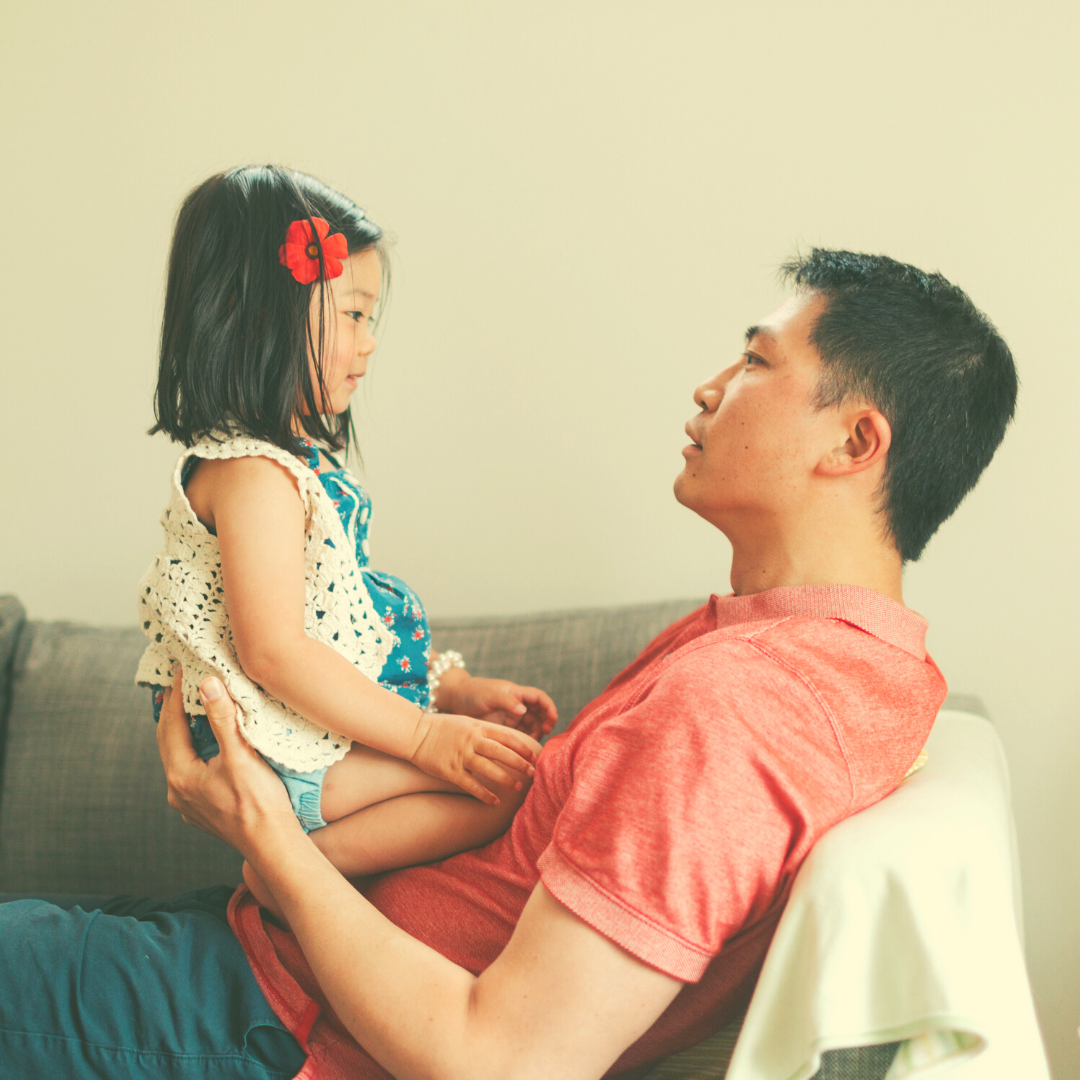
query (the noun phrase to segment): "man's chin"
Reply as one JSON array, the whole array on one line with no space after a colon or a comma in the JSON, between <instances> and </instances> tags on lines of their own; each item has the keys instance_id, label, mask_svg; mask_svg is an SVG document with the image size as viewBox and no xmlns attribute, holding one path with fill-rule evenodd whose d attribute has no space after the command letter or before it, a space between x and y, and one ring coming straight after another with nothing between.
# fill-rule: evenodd
<instances>
[{"instance_id":1,"label":"man's chin","mask_svg":"<svg viewBox=\"0 0 1080 1080\"><path fill-rule=\"evenodd\" d=\"M676 499L680 504L690 509L695 509L692 497L692 478L687 474L687 470L685 467L676 477L673 484L673 492Z\"/></svg>"},{"instance_id":2,"label":"man's chin","mask_svg":"<svg viewBox=\"0 0 1080 1080\"><path fill-rule=\"evenodd\" d=\"M718 519L719 509L717 505L716 493L712 491L704 491L701 479L685 468L676 477L673 484L673 492L677 502L698 515L721 531L725 531Z\"/></svg>"}]
</instances>

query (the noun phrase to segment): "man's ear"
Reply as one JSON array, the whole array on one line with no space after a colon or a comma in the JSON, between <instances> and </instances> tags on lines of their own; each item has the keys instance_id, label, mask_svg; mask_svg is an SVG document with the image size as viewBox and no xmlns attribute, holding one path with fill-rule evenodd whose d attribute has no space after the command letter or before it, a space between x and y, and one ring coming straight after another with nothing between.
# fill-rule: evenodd
<instances>
[{"instance_id":1,"label":"man's ear","mask_svg":"<svg viewBox=\"0 0 1080 1080\"><path fill-rule=\"evenodd\" d=\"M891 427L882 413L872 408L864 407L845 414L842 421L846 438L823 457L815 470L819 475L832 476L848 475L864 471L883 461L891 444Z\"/></svg>"}]
</instances>

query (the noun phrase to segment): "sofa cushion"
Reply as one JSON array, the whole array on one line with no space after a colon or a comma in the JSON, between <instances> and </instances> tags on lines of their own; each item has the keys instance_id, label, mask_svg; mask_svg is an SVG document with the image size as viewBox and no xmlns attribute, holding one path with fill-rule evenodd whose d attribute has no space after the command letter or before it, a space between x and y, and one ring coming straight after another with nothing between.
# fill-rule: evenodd
<instances>
[{"instance_id":1,"label":"sofa cushion","mask_svg":"<svg viewBox=\"0 0 1080 1080\"><path fill-rule=\"evenodd\" d=\"M185 824L167 804L165 781L157 749L148 691L134 686L134 671L146 641L137 629L110 629L30 621L23 626L14 660L7 746L0 797L0 892L96 893L111 894L126 892L161 897L204 885L239 882L240 859L228 846Z\"/></svg>"}]
</instances>

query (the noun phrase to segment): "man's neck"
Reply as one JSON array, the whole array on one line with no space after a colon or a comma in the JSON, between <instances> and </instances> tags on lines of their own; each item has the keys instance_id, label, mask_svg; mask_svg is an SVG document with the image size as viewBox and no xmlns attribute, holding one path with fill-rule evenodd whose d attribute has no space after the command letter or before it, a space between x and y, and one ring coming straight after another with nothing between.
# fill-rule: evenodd
<instances>
[{"instance_id":1,"label":"man's neck","mask_svg":"<svg viewBox=\"0 0 1080 1080\"><path fill-rule=\"evenodd\" d=\"M894 546L873 528L848 530L824 528L808 534L801 529L796 538L774 530L749 530L744 534L729 536L733 547L730 581L735 595L742 595L788 586L823 584L850 584L872 589L902 603L902 561Z\"/></svg>"}]
</instances>

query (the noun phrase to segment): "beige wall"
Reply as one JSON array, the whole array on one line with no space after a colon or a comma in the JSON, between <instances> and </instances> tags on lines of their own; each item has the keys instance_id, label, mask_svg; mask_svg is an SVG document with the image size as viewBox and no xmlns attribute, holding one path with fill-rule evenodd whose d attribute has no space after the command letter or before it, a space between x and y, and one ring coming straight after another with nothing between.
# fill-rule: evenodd
<instances>
[{"instance_id":1,"label":"beige wall","mask_svg":"<svg viewBox=\"0 0 1080 1080\"><path fill-rule=\"evenodd\" d=\"M779 298L773 268L799 244L886 252L953 277L991 314L1015 350L1023 382L1019 417L984 480L906 576L908 602L932 620L931 647L954 689L981 693L996 717L1012 766L1025 880L1029 961L1057 1079L1080 1078L1080 946L1077 823L1080 810L1080 685L1077 674L1078 286L1077 6L1064 3L769 4L507 3L100 3L15 0L0 15L1 136L0 590L20 594L34 617L132 623L134 584L155 547L173 448L147 437L164 264L172 217L185 190L214 170L240 162L276 160L307 169L349 192L397 235L394 299L378 356L356 411L376 511L375 562L410 579L435 614L500 612L700 595L726 587L728 547L670 496L694 384L737 356L744 327Z\"/></svg>"}]
</instances>

